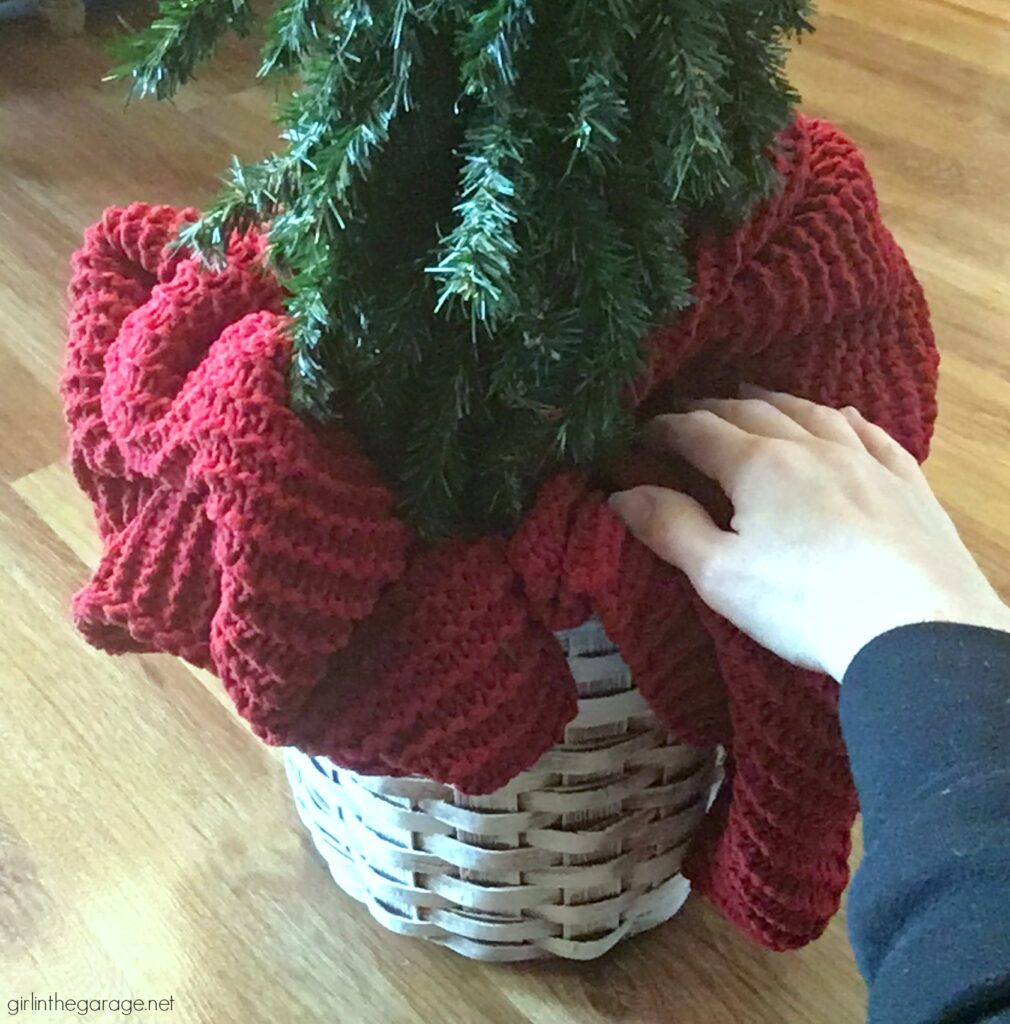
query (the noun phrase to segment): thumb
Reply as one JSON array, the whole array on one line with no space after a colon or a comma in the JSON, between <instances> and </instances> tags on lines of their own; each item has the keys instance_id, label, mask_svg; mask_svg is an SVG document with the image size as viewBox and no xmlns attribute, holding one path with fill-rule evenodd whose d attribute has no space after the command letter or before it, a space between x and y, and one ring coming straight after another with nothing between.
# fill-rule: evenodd
<instances>
[{"instance_id":1,"label":"thumb","mask_svg":"<svg viewBox=\"0 0 1010 1024\"><path fill-rule=\"evenodd\" d=\"M730 535L719 529L702 506L686 494L661 487L642 486L613 494L609 500L610 506L624 521L631 533L659 557L680 569L693 579L703 566L726 544Z\"/></svg>"}]
</instances>

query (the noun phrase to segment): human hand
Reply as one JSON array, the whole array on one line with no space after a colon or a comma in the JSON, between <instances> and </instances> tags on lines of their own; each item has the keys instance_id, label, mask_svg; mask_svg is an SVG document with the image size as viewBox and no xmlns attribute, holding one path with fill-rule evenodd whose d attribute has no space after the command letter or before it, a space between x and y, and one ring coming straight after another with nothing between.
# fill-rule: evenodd
<instances>
[{"instance_id":1,"label":"human hand","mask_svg":"<svg viewBox=\"0 0 1010 1024\"><path fill-rule=\"evenodd\" d=\"M611 504L634 534L659 556L684 571L705 603L761 644L794 664L828 673L840 682L853 658L866 643L892 628L917 622L948 621L1010 630L1010 611L988 583L931 490L915 459L887 434L851 408L837 411L791 396L745 386L742 400L708 400L689 403L684 412L657 417L646 429L646 440L657 448L680 455L721 485L735 508L730 532L720 530L697 501L674 490L645 486L612 495Z\"/></svg>"}]
</instances>

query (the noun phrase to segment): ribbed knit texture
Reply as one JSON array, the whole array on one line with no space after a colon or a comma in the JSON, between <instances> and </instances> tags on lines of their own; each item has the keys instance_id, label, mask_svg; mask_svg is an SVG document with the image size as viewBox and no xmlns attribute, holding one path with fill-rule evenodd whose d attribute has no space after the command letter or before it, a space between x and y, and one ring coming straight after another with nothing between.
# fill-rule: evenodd
<instances>
[{"instance_id":1,"label":"ribbed knit texture","mask_svg":"<svg viewBox=\"0 0 1010 1024\"><path fill-rule=\"evenodd\" d=\"M729 752L729 780L689 858L692 880L746 933L771 948L795 948L818 936L839 905L856 805L839 730L835 684L782 663L702 606L683 577L633 540L582 474L565 472L544 486L534 507L513 536L418 545L394 515L395 498L346 431L304 423L288 409L289 343L278 284L263 265L263 241L255 234L232 240L224 270L206 271L165 244L192 211L138 205L105 213L74 258L70 344L63 386L76 477L93 502L106 553L91 582L74 599L76 621L88 640L112 652L166 650L214 670L258 735L271 743L295 745L362 772L426 775L476 793L493 790L533 763L559 739L576 708L575 689L553 632L598 614L661 723L679 736L700 744L724 743ZM937 359L924 298L900 250L881 223L871 181L854 146L827 123L801 119L780 138L782 189L736 233L697 242L696 305L649 339L649 372L630 397L638 404L669 387L681 395L729 394L743 379L836 406L854 404L922 459L934 421ZM661 471L725 517L725 499L686 468L666 466ZM629 457L613 474L619 483L655 478L655 465Z\"/></svg>"}]
</instances>

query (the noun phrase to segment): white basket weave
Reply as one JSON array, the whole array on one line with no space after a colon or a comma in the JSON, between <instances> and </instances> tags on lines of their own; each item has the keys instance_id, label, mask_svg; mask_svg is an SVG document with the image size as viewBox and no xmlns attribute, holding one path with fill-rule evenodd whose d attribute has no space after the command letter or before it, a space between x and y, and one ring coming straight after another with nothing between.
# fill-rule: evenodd
<instances>
[{"instance_id":1,"label":"white basket weave","mask_svg":"<svg viewBox=\"0 0 1010 1024\"><path fill-rule=\"evenodd\" d=\"M677 743L665 734L631 681L629 670L596 620L559 635L579 691L579 709L562 742L504 788L488 796L468 796L449 786L424 779L363 776L289 748L285 753L288 776L300 816L337 883L390 930L440 943L465 956L490 961L517 961L551 957L586 960L601 956L624 938L669 920L686 901L690 885L679 871L688 842L715 795L720 775L718 754Z\"/></svg>"}]
</instances>

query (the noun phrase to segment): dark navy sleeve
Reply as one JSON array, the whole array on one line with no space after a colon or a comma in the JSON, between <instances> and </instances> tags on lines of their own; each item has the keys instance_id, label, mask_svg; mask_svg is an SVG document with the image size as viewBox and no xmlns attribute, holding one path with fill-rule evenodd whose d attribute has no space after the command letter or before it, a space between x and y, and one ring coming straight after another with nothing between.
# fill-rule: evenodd
<instances>
[{"instance_id":1,"label":"dark navy sleeve","mask_svg":"<svg viewBox=\"0 0 1010 1024\"><path fill-rule=\"evenodd\" d=\"M865 854L852 886L848 907L849 930L858 965L869 986L869 1024L1010 1024L1010 633L944 623L931 623L897 628L870 643L856 656L842 683L840 714L862 810Z\"/></svg>"}]
</instances>

